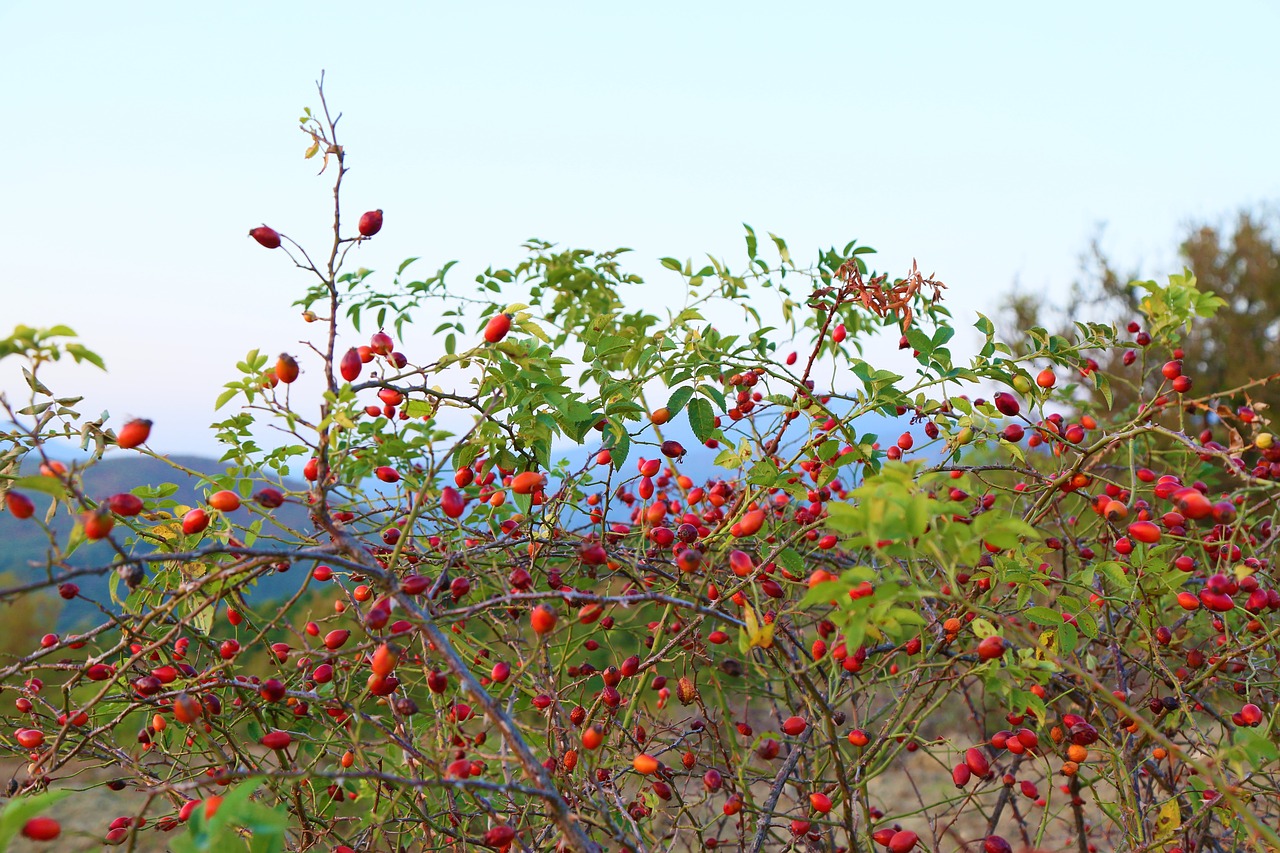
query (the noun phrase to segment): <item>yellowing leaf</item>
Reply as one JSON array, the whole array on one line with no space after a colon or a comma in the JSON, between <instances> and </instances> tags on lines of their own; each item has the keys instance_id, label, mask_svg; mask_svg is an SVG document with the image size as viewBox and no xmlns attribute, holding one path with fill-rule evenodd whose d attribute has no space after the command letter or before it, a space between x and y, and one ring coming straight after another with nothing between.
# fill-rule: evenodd
<instances>
[{"instance_id":1,"label":"yellowing leaf","mask_svg":"<svg viewBox=\"0 0 1280 853\"><path fill-rule=\"evenodd\" d=\"M771 648L775 627L773 623L762 624L750 604L746 604L744 608L744 618L749 648Z\"/></svg>"},{"instance_id":2,"label":"yellowing leaf","mask_svg":"<svg viewBox=\"0 0 1280 853\"><path fill-rule=\"evenodd\" d=\"M1156 818L1155 835L1157 841L1172 840L1172 837L1181 829L1181 816L1179 804L1176 798L1172 798L1161 805L1158 810ZM1169 848L1172 844L1166 844L1165 849Z\"/></svg>"},{"instance_id":3,"label":"yellowing leaf","mask_svg":"<svg viewBox=\"0 0 1280 853\"><path fill-rule=\"evenodd\" d=\"M1059 648L1057 630L1049 630L1044 632L1039 636L1038 645L1035 656L1038 660L1053 659L1057 658Z\"/></svg>"},{"instance_id":4,"label":"yellowing leaf","mask_svg":"<svg viewBox=\"0 0 1280 853\"><path fill-rule=\"evenodd\" d=\"M182 529L180 524L158 524L151 528L149 534L155 537L167 541L172 541L182 536ZM179 515L185 514L191 508L181 505L175 508L175 512Z\"/></svg>"},{"instance_id":5,"label":"yellowing leaf","mask_svg":"<svg viewBox=\"0 0 1280 853\"><path fill-rule=\"evenodd\" d=\"M995 627L987 620L980 618L976 618L969 624L973 632L979 639L984 639L990 636L996 635L998 632Z\"/></svg>"},{"instance_id":6,"label":"yellowing leaf","mask_svg":"<svg viewBox=\"0 0 1280 853\"><path fill-rule=\"evenodd\" d=\"M517 324L519 328L533 335L543 342L548 344L552 341L547 334L538 324L531 320L524 320Z\"/></svg>"}]
</instances>

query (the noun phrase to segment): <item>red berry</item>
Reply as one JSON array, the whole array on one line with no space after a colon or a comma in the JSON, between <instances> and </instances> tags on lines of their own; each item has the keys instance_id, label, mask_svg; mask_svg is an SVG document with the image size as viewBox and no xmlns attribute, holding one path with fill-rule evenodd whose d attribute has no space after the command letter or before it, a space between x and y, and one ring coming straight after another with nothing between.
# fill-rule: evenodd
<instances>
[{"instance_id":1,"label":"red berry","mask_svg":"<svg viewBox=\"0 0 1280 853\"><path fill-rule=\"evenodd\" d=\"M1005 642L1003 638L996 635L984 638L979 644L977 650L980 660L985 661L992 660L1001 657L1005 650Z\"/></svg>"},{"instance_id":2,"label":"red berry","mask_svg":"<svg viewBox=\"0 0 1280 853\"><path fill-rule=\"evenodd\" d=\"M1177 490L1172 496L1173 502L1179 513L1189 519L1198 520L1209 517L1213 511L1213 505L1205 495L1197 489L1188 487Z\"/></svg>"},{"instance_id":3,"label":"red berry","mask_svg":"<svg viewBox=\"0 0 1280 853\"><path fill-rule=\"evenodd\" d=\"M253 237L259 244L266 248L271 249L279 248L281 244L281 239L279 234L272 228L263 225L254 228L249 231L249 236Z\"/></svg>"},{"instance_id":4,"label":"red berry","mask_svg":"<svg viewBox=\"0 0 1280 853\"><path fill-rule=\"evenodd\" d=\"M273 750L283 750L290 746L292 742L291 736L288 732L280 731L272 731L264 735L260 741L261 745Z\"/></svg>"},{"instance_id":5,"label":"red berry","mask_svg":"<svg viewBox=\"0 0 1280 853\"><path fill-rule=\"evenodd\" d=\"M209 526L209 515L202 509L197 508L191 510L183 516L182 529L185 535L192 535L203 531Z\"/></svg>"},{"instance_id":6,"label":"red berry","mask_svg":"<svg viewBox=\"0 0 1280 853\"><path fill-rule=\"evenodd\" d=\"M139 446L148 440L152 424L151 420L141 419L133 419L126 423L117 433L116 441L118 448L131 449Z\"/></svg>"},{"instance_id":7,"label":"red berry","mask_svg":"<svg viewBox=\"0 0 1280 853\"><path fill-rule=\"evenodd\" d=\"M299 368L296 361L292 356L282 353L278 358L275 368L275 375L278 380L286 384L290 384L298 378L299 372Z\"/></svg>"},{"instance_id":8,"label":"red berry","mask_svg":"<svg viewBox=\"0 0 1280 853\"><path fill-rule=\"evenodd\" d=\"M657 759L647 754L639 754L633 760L633 768L642 775L651 775L658 771L661 765Z\"/></svg>"},{"instance_id":9,"label":"red berry","mask_svg":"<svg viewBox=\"0 0 1280 853\"><path fill-rule=\"evenodd\" d=\"M918 836L915 832L908 830L901 830L894 833L891 837L887 846L890 853L910 853L916 846L919 840Z\"/></svg>"},{"instance_id":10,"label":"red berry","mask_svg":"<svg viewBox=\"0 0 1280 853\"><path fill-rule=\"evenodd\" d=\"M546 484L546 476L540 472L532 471L525 471L512 478L511 487L513 493L519 495L529 495L544 488Z\"/></svg>"},{"instance_id":11,"label":"red berry","mask_svg":"<svg viewBox=\"0 0 1280 853\"><path fill-rule=\"evenodd\" d=\"M118 516L129 517L137 516L144 508L143 501L135 495L126 492L113 495L107 501L109 509Z\"/></svg>"},{"instance_id":12,"label":"red berry","mask_svg":"<svg viewBox=\"0 0 1280 853\"><path fill-rule=\"evenodd\" d=\"M486 325L484 332L484 339L490 343L496 343L502 340L510 330L512 321L512 315L503 313L496 315L490 319Z\"/></svg>"},{"instance_id":13,"label":"red berry","mask_svg":"<svg viewBox=\"0 0 1280 853\"><path fill-rule=\"evenodd\" d=\"M371 336L369 348L373 354L384 356L389 356L394 350L394 343L391 337L384 330L380 330Z\"/></svg>"},{"instance_id":14,"label":"red berry","mask_svg":"<svg viewBox=\"0 0 1280 853\"><path fill-rule=\"evenodd\" d=\"M803 718L796 716L791 716L783 722L781 727L783 732L792 737L796 737L802 734L807 728L807 721Z\"/></svg>"},{"instance_id":15,"label":"red berry","mask_svg":"<svg viewBox=\"0 0 1280 853\"><path fill-rule=\"evenodd\" d=\"M359 376L362 369L363 363L358 349L353 347L348 349L346 353L341 358L339 367L340 373L344 380L348 382L354 382Z\"/></svg>"},{"instance_id":16,"label":"red berry","mask_svg":"<svg viewBox=\"0 0 1280 853\"><path fill-rule=\"evenodd\" d=\"M451 486L447 486L442 489L441 496L441 509L447 517L456 519L462 516L466 508L466 498L459 492Z\"/></svg>"},{"instance_id":17,"label":"red berry","mask_svg":"<svg viewBox=\"0 0 1280 853\"><path fill-rule=\"evenodd\" d=\"M1011 394L1007 392L999 392L994 395L993 402L999 412L1010 417L1017 416L1020 411L1020 405L1018 400Z\"/></svg>"},{"instance_id":18,"label":"red berry","mask_svg":"<svg viewBox=\"0 0 1280 853\"><path fill-rule=\"evenodd\" d=\"M5 499L6 506L8 510L15 518L24 519L31 517L35 510L35 506L33 502L24 495L11 491L6 494Z\"/></svg>"},{"instance_id":19,"label":"red berry","mask_svg":"<svg viewBox=\"0 0 1280 853\"><path fill-rule=\"evenodd\" d=\"M257 492L254 497L255 501L260 505L269 509L277 508L283 504L285 499L283 494L279 490L270 487L266 487Z\"/></svg>"},{"instance_id":20,"label":"red berry","mask_svg":"<svg viewBox=\"0 0 1280 853\"><path fill-rule=\"evenodd\" d=\"M14 736L19 745L26 749L35 749L44 743L44 734L38 730L34 729L18 729Z\"/></svg>"},{"instance_id":21,"label":"red berry","mask_svg":"<svg viewBox=\"0 0 1280 853\"><path fill-rule=\"evenodd\" d=\"M24 837L34 841L50 841L59 837L61 830L59 822L52 818L44 817L35 817L26 821L22 828L21 833Z\"/></svg>"},{"instance_id":22,"label":"red berry","mask_svg":"<svg viewBox=\"0 0 1280 853\"><path fill-rule=\"evenodd\" d=\"M1161 539L1161 532L1158 526L1149 521L1138 521L1128 525L1128 533L1133 539L1146 544L1153 544Z\"/></svg>"},{"instance_id":23,"label":"red berry","mask_svg":"<svg viewBox=\"0 0 1280 853\"><path fill-rule=\"evenodd\" d=\"M221 490L209 496L208 502L211 507L221 512L232 512L236 510L240 507L241 503L239 496L234 492L227 490Z\"/></svg>"},{"instance_id":24,"label":"red berry","mask_svg":"<svg viewBox=\"0 0 1280 853\"><path fill-rule=\"evenodd\" d=\"M99 510L86 513L82 516L83 529L87 539L96 541L106 537L114 525L114 518L104 508Z\"/></svg>"},{"instance_id":25,"label":"red berry","mask_svg":"<svg viewBox=\"0 0 1280 853\"><path fill-rule=\"evenodd\" d=\"M964 757L965 763L972 774L984 779L990 771L990 763L985 754L978 748L974 747L966 750Z\"/></svg>"},{"instance_id":26,"label":"red berry","mask_svg":"<svg viewBox=\"0 0 1280 853\"><path fill-rule=\"evenodd\" d=\"M993 835L987 837L983 843L983 853L1012 853L1011 845L1003 837Z\"/></svg>"},{"instance_id":27,"label":"red berry","mask_svg":"<svg viewBox=\"0 0 1280 853\"><path fill-rule=\"evenodd\" d=\"M530 620L534 632L540 635L545 635L554 629L556 621L556 616L554 611L549 607L545 605L538 605L531 611Z\"/></svg>"},{"instance_id":28,"label":"red berry","mask_svg":"<svg viewBox=\"0 0 1280 853\"><path fill-rule=\"evenodd\" d=\"M512 827L505 825L501 825L490 828L483 834L483 842L484 846L494 849L499 849L509 846L515 837L516 833Z\"/></svg>"},{"instance_id":29,"label":"red berry","mask_svg":"<svg viewBox=\"0 0 1280 853\"><path fill-rule=\"evenodd\" d=\"M358 225L358 229L360 234L365 237L371 237L378 233L382 227L383 223L383 212L380 208L363 214L360 219Z\"/></svg>"}]
</instances>

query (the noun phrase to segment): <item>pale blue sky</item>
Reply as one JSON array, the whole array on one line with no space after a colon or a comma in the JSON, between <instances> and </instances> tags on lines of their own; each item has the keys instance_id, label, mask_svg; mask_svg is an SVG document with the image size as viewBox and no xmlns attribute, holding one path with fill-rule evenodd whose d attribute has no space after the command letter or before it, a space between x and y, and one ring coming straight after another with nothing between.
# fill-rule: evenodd
<instances>
[{"instance_id":1,"label":"pale blue sky","mask_svg":"<svg viewBox=\"0 0 1280 853\"><path fill-rule=\"evenodd\" d=\"M785 235L799 257L852 238L879 248L883 267L903 271L913 257L950 284L952 309L967 322L1013 284L1060 293L1075 276L1077 256L1102 221L1115 256L1165 274L1181 223L1280 199L1278 7L1267 3L674 3L446 3L0 3L2 106L0 325L69 323L109 360L109 377L60 369L61 389L91 392L90 405L157 420L156 448L210 452L211 402L249 348L297 351L305 330L289 305L305 280L245 236L260 221L315 243L324 237L326 184L300 156L306 140L294 127L302 106L316 104L313 81L326 68L331 102L344 112L352 212L382 206L387 228L361 255L363 265L388 271L408 255L424 255L424 266L461 259L460 283L488 263L514 263L527 236L596 247L632 246L640 271L662 280L654 259L662 255L740 257L742 221ZM430 349L429 325L407 343L418 352ZM0 367L0 387L16 391L14 370Z\"/></svg>"}]
</instances>

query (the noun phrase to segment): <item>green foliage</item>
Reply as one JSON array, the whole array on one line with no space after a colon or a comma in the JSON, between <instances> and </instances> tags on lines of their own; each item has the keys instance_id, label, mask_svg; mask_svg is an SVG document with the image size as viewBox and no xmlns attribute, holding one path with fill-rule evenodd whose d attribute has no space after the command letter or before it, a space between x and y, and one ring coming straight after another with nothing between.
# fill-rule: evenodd
<instances>
[{"instance_id":1,"label":"green foliage","mask_svg":"<svg viewBox=\"0 0 1280 853\"><path fill-rule=\"evenodd\" d=\"M204 805L193 810L188 821L187 833L171 840L171 849L176 853L278 853L284 849L287 819L282 809L268 807L251 799L261 782L249 779L228 790L211 819L206 818Z\"/></svg>"}]
</instances>

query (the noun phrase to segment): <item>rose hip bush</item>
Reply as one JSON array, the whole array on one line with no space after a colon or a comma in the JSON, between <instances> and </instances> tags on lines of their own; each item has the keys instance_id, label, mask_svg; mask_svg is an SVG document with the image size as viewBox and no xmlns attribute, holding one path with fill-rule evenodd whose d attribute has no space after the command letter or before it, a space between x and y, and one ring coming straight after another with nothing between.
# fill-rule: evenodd
<instances>
[{"instance_id":1,"label":"rose hip bush","mask_svg":"<svg viewBox=\"0 0 1280 853\"><path fill-rule=\"evenodd\" d=\"M172 461L174 480L199 479L201 504L179 506L169 485L106 495L86 491L84 473L105 457L147 453L165 423L90 421L41 380L41 367L58 358L101 364L67 329L17 329L0 354L23 362L28 391L2 398L10 421L0 469L7 513L48 533L47 564L0 590L12 607L48 591L97 602L95 623L33 639L22 656L3 661L2 742L15 768L0 834L39 844L74 843L58 814L89 785L134 795L94 831L107 844L193 850L967 850L1272 850L1278 845L1276 508L1280 448L1246 388L1201 388L1180 368L1179 331L1221 304L1186 275L1145 284L1144 314L1125 329L1081 322L1074 340L1028 329L1028 354L1016 358L979 315L976 355L955 358L943 284L913 270L899 279L869 269L869 249L851 244L802 266L776 236L767 257L748 228L745 265L662 261L685 285L683 303L654 314L621 252L566 251L535 240L517 267L485 270L464 286L446 268L417 279L411 259L390 276L351 266L396 219L376 209L353 218L344 207L348 161L322 93L301 123L333 184L333 231L323 252L264 224L249 235L309 281L299 300L307 343L293 354L248 353L218 402L225 471L203 477ZM912 354L911 376L875 367L861 345L884 329ZM1134 409L1087 411L1077 387L1139 389ZM426 359L398 347L407 323L430 324L444 354ZM291 599L264 604L250 594L260 578L283 571L298 578ZM78 435L90 455L73 463L52 458L50 441ZM109 560L76 561L76 549L93 540L109 546ZM1092 356L1119 349L1122 371L1104 376ZM288 506L305 508L305 525L281 520Z\"/></svg>"}]
</instances>

